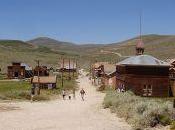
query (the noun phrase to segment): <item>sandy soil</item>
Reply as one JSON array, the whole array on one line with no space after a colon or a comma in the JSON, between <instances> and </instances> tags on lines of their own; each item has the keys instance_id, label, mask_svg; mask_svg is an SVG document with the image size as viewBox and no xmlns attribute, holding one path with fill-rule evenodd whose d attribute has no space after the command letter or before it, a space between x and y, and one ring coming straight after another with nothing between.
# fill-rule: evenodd
<instances>
[{"instance_id":1,"label":"sandy soil","mask_svg":"<svg viewBox=\"0 0 175 130\"><path fill-rule=\"evenodd\" d=\"M117 118L115 114L111 114L109 110L103 109L102 106L103 99L105 95L99 92L96 92L95 88L91 86L90 82L89 82L87 77L80 77L79 82L80 88L84 88L86 92L85 101L82 101L79 94L77 92L75 100L56 100L48 102L33 102L35 103L25 102L12 103L6 104L8 103L0 104L10 107L15 108L19 108L14 110L8 111L0 111L0 130L128 130L132 128L121 119Z\"/></svg>"}]
</instances>

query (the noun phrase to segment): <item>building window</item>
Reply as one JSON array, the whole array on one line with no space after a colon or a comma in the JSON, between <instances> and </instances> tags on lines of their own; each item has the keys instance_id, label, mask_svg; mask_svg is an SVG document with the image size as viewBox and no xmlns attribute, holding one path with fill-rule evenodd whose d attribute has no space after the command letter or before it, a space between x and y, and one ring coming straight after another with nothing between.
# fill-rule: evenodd
<instances>
[{"instance_id":1,"label":"building window","mask_svg":"<svg viewBox=\"0 0 175 130\"><path fill-rule=\"evenodd\" d=\"M143 96L152 96L152 85L144 85L143 88Z\"/></svg>"}]
</instances>

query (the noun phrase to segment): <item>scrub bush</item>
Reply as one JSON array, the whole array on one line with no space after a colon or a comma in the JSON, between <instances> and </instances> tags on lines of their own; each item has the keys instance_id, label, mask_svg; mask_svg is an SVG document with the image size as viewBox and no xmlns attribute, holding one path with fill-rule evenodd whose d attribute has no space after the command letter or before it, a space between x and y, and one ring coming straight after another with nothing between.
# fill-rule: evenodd
<instances>
[{"instance_id":1,"label":"scrub bush","mask_svg":"<svg viewBox=\"0 0 175 130\"><path fill-rule=\"evenodd\" d=\"M174 120L172 112L173 113L175 113L173 109L173 105L171 99L158 98L154 98L142 97L134 95L133 93L129 91L124 93L119 93L115 91L111 90L106 90L106 96L104 99L104 103L103 101L104 108L110 108L112 112L115 112L119 117L123 118L136 129L142 129L150 127L154 127L158 124L165 126L171 124L172 121Z\"/></svg>"}]
</instances>

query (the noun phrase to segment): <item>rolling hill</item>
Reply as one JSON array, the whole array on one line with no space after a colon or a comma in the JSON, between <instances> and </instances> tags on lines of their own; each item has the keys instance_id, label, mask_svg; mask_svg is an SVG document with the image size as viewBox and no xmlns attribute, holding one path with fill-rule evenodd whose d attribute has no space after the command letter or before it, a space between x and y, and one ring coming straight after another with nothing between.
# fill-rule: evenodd
<instances>
[{"instance_id":1,"label":"rolling hill","mask_svg":"<svg viewBox=\"0 0 175 130\"><path fill-rule=\"evenodd\" d=\"M21 61L27 63L33 67L36 65L35 60L37 59L41 60L41 64L56 68L61 57L66 57L75 58L79 61L79 66L85 68L89 67L89 64L95 61L107 61L115 63L123 59L123 58L113 53L118 53L124 56L128 56L135 55L135 45L138 39L138 37L133 38L128 40L117 43L105 44L88 44L80 45L72 43L59 41L50 38L44 37L40 37L26 42L18 40L0 40L0 68L2 68L2 72L6 72L7 65L8 65L13 61ZM157 35L153 34L151 35L145 35L142 37L145 44L145 54L149 54L154 56L160 59L164 60L168 58L175 58L175 35Z\"/></svg>"},{"instance_id":2,"label":"rolling hill","mask_svg":"<svg viewBox=\"0 0 175 130\"><path fill-rule=\"evenodd\" d=\"M39 37L28 41L26 41L27 43L35 46L43 46L49 48L54 51L60 52L64 52L74 54L72 53L77 54L81 54L87 51L89 52L89 51L94 49L95 48L102 46L104 45L98 44L89 44L79 45L74 43L61 41L57 41L57 40L46 37Z\"/></svg>"}]
</instances>

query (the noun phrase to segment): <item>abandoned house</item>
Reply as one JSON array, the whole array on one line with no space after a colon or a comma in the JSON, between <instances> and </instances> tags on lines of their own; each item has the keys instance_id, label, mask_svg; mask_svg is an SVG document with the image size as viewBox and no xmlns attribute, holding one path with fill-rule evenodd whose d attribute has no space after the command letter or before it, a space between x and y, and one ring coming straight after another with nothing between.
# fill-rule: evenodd
<instances>
[{"instance_id":1,"label":"abandoned house","mask_svg":"<svg viewBox=\"0 0 175 130\"><path fill-rule=\"evenodd\" d=\"M93 64L92 64L91 68L92 78L98 77L97 78L102 76L102 72L104 71L103 68L104 70L104 66L102 65L107 64L109 63L107 62L97 62Z\"/></svg>"},{"instance_id":2,"label":"abandoned house","mask_svg":"<svg viewBox=\"0 0 175 130\"><path fill-rule=\"evenodd\" d=\"M102 77L104 70L104 66L102 65L107 64L109 63L107 62L97 62L91 65L91 67L92 82L92 84L97 85L101 85L102 83Z\"/></svg>"},{"instance_id":3,"label":"abandoned house","mask_svg":"<svg viewBox=\"0 0 175 130\"><path fill-rule=\"evenodd\" d=\"M7 75L9 79L14 79L15 78L20 79L29 78L33 76L32 68L26 64L25 63L17 62L12 62L12 65L7 67L7 72L8 70L7 74L8 73Z\"/></svg>"},{"instance_id":4,"label":"abandoned house","mask_svg":"<svg viewBox=\"0 0 175 130\"><path fill-rule=\"evenodd\" d=\"M116 64L116 81L117 87L124 86L126 90L130 90L134 92L137 95L144 96L161 97L165 97L169 96L170 83L169 80L169 71L170 65L166 62L164 62L153 57L149 55L136 55L138 56L133 56L122 61Z\"/></svg>"},{"instance_id":5,"label":"abandoned house","mask_svg":"<svg viewBox=\"0 0 175 130\"><path fill-rule=\"evenodd\" d=\"M55 76L39 76L39 79L38 76L34 76L31 81L31 82L35 88L39 83L40 87L40 88L51 89L57 88L56 87L57 81L57 77Z\"/></svg>"},{"instance_id":6,"label":"abandoned house","mask_svg":"<svg viewBox=\"0 0 175 130\"><path fill-rule=\"evenodd\" d=\"M38 76L39 73L39 76L49 76L49 72L47 68L47 66L36 66L33 71L34 76Z\"/></svg>"},{"instance_id":7,"label":"abandoned house","mask_svg":"<svg viewBox=\"0 0 175 130\"><path fill-rule=\"evenodd\" d=\"M69 72L77 72L77 63L73 60L67 60L69 61L65 60L64 61L60 63L60 66L59 71L62 72L60 71Z\"/></svg>"},{"instance_id":8,"label":"abandoned house","mask_svg":"<svg viewBox=\"0 0 175 130\"><path fill-rule=\"evenodd\" d=\"M105 84L103 85L108 86L114 88L116 87L116 66L112 64L105 64L101 66L103 67L102 71L103 69L102 76L102 84Z\"/></svg>"}]
</instances>

